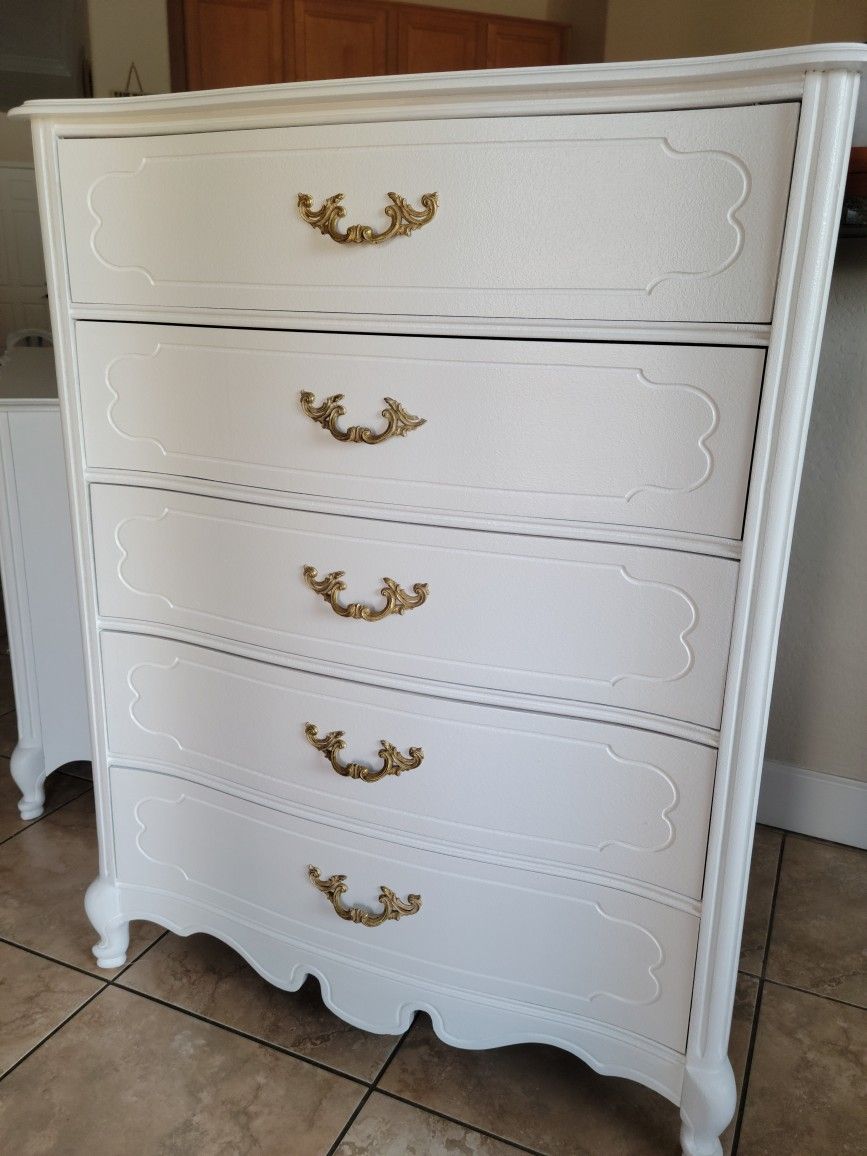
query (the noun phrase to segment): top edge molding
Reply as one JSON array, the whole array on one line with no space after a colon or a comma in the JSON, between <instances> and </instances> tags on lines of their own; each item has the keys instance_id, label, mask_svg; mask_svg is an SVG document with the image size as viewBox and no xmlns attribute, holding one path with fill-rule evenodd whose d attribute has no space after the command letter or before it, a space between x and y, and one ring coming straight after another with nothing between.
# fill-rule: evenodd
<instances>
[{"instance_id":1,"label":"top edge molding","mask_svg":"<svg viewBox=\"0 0 867 1156\"><path fill-rule=\"evenodd\" d=\"M652 61L406 75L290 83L134 97L28 101L8 115L60 122L59 132L81 126L123 132L221 128L220 117L230 124L246 121L304 123L307 112L311 123L321 123L328 118L363 121L374 112L389 118L410 115L427 118L480 114L489 105L494 116L513 112L510 102L534 101L533 112L602 111L608 108L644 108L707 103L710 97L729 103L767 99L796 99L802 91L805 73L820 71L867 72L867 44L850 43L794 47L740 54ZM867 133L867 112L862 99L861 121Z\"/></svg>"}]
</instances>

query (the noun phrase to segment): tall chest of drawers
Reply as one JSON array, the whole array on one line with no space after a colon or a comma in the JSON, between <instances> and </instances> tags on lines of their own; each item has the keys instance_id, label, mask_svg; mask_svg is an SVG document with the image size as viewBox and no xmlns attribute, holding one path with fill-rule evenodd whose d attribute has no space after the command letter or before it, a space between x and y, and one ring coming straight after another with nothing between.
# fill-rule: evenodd
<instances>
[{"instance_id":1,"label":"tall chest of drawers","mask_svg":"<svg viewBox=\"0 0 867 1156\"><path fill-rule=\"evenodd\" d=\"M444 1041L471 1048L535 1039L568 1048L599 1071L637 1079L681 1105L683 1151L712 1156L735 1103L726 1050L772 667L799 472L864 48L832 46L712 60L363 80L112 101L31 104L76 529L96 765L101 865L86 900L104 967L123 961L130 919L151 919L183 934L204 930L229 942L272 982L293 990L312 973L333 1011L370 1031L399 1032L423 1009Z\"/></svg>"}]
</instances>

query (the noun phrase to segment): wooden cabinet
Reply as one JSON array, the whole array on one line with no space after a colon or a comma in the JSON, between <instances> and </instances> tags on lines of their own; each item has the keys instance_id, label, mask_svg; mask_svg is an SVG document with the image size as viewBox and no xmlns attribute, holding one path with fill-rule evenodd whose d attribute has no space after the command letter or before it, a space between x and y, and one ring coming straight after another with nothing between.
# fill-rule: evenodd
<instances>
[{"instance_id":1,"label":"wooden cabinet","mask_svg":"<svg viewBox=\"0 0 867 1156\"><path fill-rule=\"evenodd\" d=\"M357 76L559 64L565 60L566 26L549 22L401 3L390 0L168 0L173 90L212 88Z\"/></svg>"},{"instance_id":2,"label":"wooden cabinet","mask_svg":"<svg viewBox=\"0 0 867 1156\"><path fill-rule=\"evenodd\" d=\"M184 0L183 13L186 71L186 87L193 89L230 87L279 82L286 78L284 59L284 0Z\"/></svg>"},{"instance_id":3,"label":"wooden cabinet","mask_svg":"<svg viewBox=\"0 0 867 1156\"><path fill-rule=\"evenodd\" d=\"M484 67L485 33L484 20L474 14L450 10L402 5L397 7L397 65L394 71L400 73L412 73L463 70Z\"/></svg>"},{"instance_id":4,"label":"wooden cabinet","mask_svg":"<svg viewBox=\"0 0 867 1156\"><path fill-rule=\"evenodd\" d=\"M506 18L486 19L486 35L484 59L480 67L499 68L557 65L564 62L564 29L560 25Z\"/></svg>"},{"instance_id":5,"label":"wooden cabinet","mask_svg":"<svg viewBox=\"0 0 867 1156\"><path fill-rule=\"evenodd\" d=\"M389 5L345 0L302 0L294 5L294 59L287 59L287 78L298 80L310 80L383 74L387 72L389 20Z\"/></svg>"}]
</instances>

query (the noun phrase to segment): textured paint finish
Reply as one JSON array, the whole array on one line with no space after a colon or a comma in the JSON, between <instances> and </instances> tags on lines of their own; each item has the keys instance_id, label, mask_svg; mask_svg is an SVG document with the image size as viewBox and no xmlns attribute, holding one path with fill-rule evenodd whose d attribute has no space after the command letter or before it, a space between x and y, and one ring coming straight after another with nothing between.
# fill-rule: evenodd
<instances>
[{"instance_id":1,"label":"textured paint finish","mask_svg":"<svg viewBox=\"0 0 867 1156\"><path fill-rule=\"evenodd\" d=\"M386 832L396 840L518 866L545 864L573 876L588 870L652 885L699 900L701 892L715 760L714 749L637 729L443 701L314 675L166 640L106 631L101 637L105 677L117 690L107 703L108 745L113 758L136 765L143 762L198 776L225 788L258 792L291 805L322 809L371 834ZM338 729L345 731L346 758L379 767L377 752L384 736L403 751L420 746L424 760L416 770L369 784L339 776L305 738L304 727L311 720L322 734Z\"/></svg>"},{"instance_id":2,"label":"textured paint finish","mask_svg":"<svg viewBox=\"0 0 867 1156\"><path fill-rule=\"evenodd\" d=\"M72 299L84 303L331 311L478 317L769 322L786 204L777 194L790 172L798 116L794 103L758 107L590 117L509 118L261 130L254 133L61 142L59 153ZM381 221L388 188L414 201L425 192L438 194L441 208L434 220L409 237L381 246L338 245L303 222L292 203L304 192L318 205L337 192L346 193L346 225ZM517 161L528 187L545 189L545 202L536 208L512 178Z\"/></svg>"},{"instance_id":3,"label":"textured paint finish","mask_svg":"<svg viewBox=\"0 0 867 1156\"><path fill-rule=\"evenodd\" d=\"M614 523L740 539L764 358L762 349L534 342L411 339L228 329L85 323L77 325L80 371L90 384L83 398L87 465L93 468L137 469L396 507L405 518L421 510L442 520L459 515L522 517L545 531L551 523ZM298 398L309 391L318 404L340 393L346 414L337 423L337 433L359 423L377 434L387 428L380 411L391 396L425 424L375 446L342 443L305 414Z\"/></svg>"}]
</instances>

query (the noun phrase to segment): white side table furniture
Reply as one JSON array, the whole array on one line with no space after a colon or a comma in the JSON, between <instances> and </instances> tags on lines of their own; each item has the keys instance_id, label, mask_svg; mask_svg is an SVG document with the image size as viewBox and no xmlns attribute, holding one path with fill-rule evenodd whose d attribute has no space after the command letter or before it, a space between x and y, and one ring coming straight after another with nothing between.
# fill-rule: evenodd
<instances>
[{"instance_id":1,"label":"white side table furniture","mask_svg":"<svg viewBox=\"0 0 867 1156\"><path fill-rule=\"evenodd\" d=\"M11 349L0 369L0 562L17 716L19 740L11 759L11 773L22 793L19 808L23 819L34 819L42 813L45 777L63 764L91 758L80 625L73 560L68 497L52 349L20 347Z\"/></svg>"}]
</instances>

